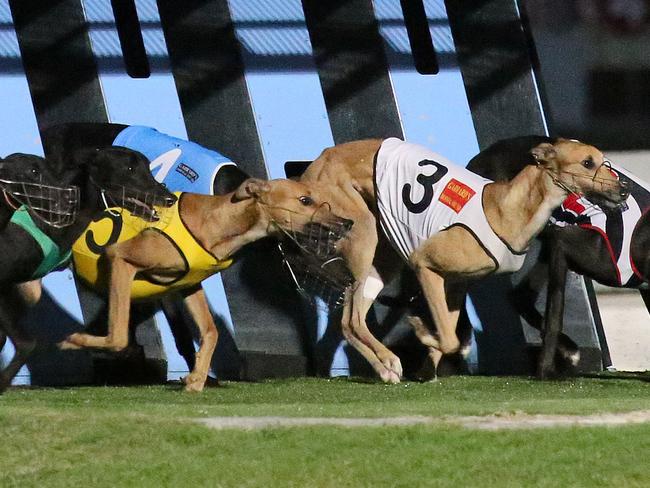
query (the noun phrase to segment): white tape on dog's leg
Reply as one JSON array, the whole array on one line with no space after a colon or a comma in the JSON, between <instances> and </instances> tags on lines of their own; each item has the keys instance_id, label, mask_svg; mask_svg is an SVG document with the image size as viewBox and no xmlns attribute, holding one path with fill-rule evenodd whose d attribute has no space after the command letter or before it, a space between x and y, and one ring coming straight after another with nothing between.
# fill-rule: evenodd
<instances>
[{"instance_id":1,"label":"white tape on dog's leg","mask_svg":"<svg viewBox=\"0 0 650 488\"><path fill-rule=\"evenodd\" d=\"M363 297L371 300L375 300L375 299L384 287L384 283L373 270L372 274L367 277L364 284L363 293Z\"/></svg>"}]
</instances>

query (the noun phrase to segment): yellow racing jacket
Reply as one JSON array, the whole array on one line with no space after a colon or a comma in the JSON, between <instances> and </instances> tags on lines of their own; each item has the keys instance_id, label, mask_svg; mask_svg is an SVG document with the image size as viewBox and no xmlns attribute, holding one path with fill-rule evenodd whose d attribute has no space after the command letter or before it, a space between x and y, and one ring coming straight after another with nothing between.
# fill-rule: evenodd
<instances>
[{"instance_id":1,"label":"yellow racing jacket","mask_svg":"<svg viewBox=\"0 0 650 488\"><path fill-rule=\"evenodd\" d=\"M161 211L169 213L162 223L154 223L143 228L142 220L123 209L111 209L104 211L100 217L94 219L72 247L72 255L76 275L94 290L106 290L108 277L108 269L102 256L106 247L118 242L123 242L143 232L157 232L164 236L174 245L185 261L185 273L169 282L159 282L146 275L136 275L131 288L131 299L155 298L179 289L187 288L198 284L210 276L232 265L232 259L221 260L214 256L197 241L184 224L179 213L179 206L184 194L176 191L177 201L172 207Z\"/></svg>"}]
</instances>

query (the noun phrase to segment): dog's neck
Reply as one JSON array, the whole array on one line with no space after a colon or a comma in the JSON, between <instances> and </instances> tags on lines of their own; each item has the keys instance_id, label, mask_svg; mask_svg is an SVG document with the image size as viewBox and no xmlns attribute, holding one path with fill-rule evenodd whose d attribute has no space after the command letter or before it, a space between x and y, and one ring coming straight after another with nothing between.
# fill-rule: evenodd
<instances>
[{"instance_id":1,"label":"dog's neck","mask_svg":"<svg viewBox=\"0 0 650 488\"><path fill-rule=\"evenodd\" d=\"M484 188L483 205L488 222L497 235L507 243L514 251L522 251L526 249L531 241L546 225L554 209L562 203L567 195L566 191L555 184L549 172L539 166L527 166L513 179L508 182L498 182L489 184Z\"/></svg>"},{"instance_id":2,"label":"dog's neck","mask_svg":"<svg viewBox=\"0 0 650 488\"><path fill-rule=\"evenodd\" d=\"M0 230L4 228L8 224L13 214L14 210L5 200L4 194L0 203Z\"/></svg>"},{"instance_id":3,"label":"dog's neck","mask_svg":"<svg viewBox=\"0 0 650 488\"><path fill-rule=\"evenodd\" d=\"M87 228L91 221L105 210L105 206L101 197L101 192L93 182L88 178L80 188L80 206L73 224L62 228L55 228L43 222L39 219L35 219L35 224L53 240L61 249L68 250Z\"/></svg>"},{"instance_id":4,"label":"dog's neck","mask_svg":"<svg viewBox=\"0 0 650 488\"><path fill-rule=\"evenodd\" d=\"M271 227L268 216L261 208L259 202L253 198L239 201L233 200L233 193L222 196L211 196L185 193L179 203L179 212L184 223L190 232L198 242L220 260L229 258L245 245L269 235Z\"/></svg>"}]
</instances>

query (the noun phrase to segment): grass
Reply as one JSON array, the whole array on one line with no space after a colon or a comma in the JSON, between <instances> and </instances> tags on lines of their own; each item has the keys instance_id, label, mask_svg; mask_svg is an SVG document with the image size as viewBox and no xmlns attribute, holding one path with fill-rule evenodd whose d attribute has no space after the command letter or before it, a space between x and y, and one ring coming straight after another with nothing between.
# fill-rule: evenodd
<instances>
[{"instance_id":1,"label":"grass","mask_svg":"<svg viewBox=\"0 0 650 488\"><path fill-rule=\"evenodd\" d=\"M479 484L494 486L593 486L597 485L650 486L650 470L646 459L650 444L650 424L621 427L560 428L512 431L484 432L446 425L358 428L324 427L277 428L254 431L212 430L192 422L190 418L226 415L265 415L367 417L406 415L480 415L503 412L586 414L600 412L628 411L650 408L650 384L635 380L585 379L548 383L519 378L452 377L433 384L386 385L346 380L305 379L254 383L231 383L191 396L171 387L36 389L12 389L0 398L0 487L11 486L177 486L283 486L337 487L356 486L467 486Z\"/></svg>"}]
</instances>

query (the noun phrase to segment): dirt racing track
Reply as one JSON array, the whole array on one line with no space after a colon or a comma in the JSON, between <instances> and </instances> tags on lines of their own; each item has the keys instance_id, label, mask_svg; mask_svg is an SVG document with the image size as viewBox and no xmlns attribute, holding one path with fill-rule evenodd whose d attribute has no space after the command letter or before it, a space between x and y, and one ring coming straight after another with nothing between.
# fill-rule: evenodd
<instances>
[{"instance_id":1,"label":"dirt racing track","mask_svg":"<svg viewBox=\"0 0 650 488\"><path fill-rule=\"evenodd\" d=\"M650 422L650 409L623 413L607 413L588 415L532 415L521 412L497 414L486 416L447 416L439 418L423 416L406 416L375 418L334 418L269 416L255 417L214 417L196 420L200 423L214 429L240 429L247 430L288 427L315 426L332 426L353 428L362 427L407 426L422 424L445 425L459 425L467 428L485 430L550 428L555 427L576 427L617 426Z\"/></svg>"}]
</instances>

